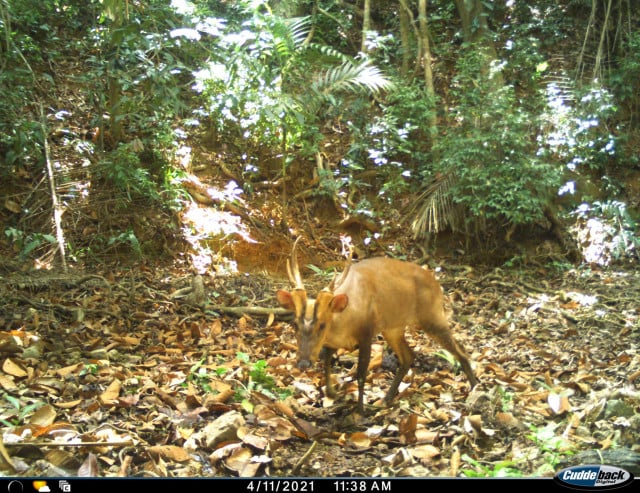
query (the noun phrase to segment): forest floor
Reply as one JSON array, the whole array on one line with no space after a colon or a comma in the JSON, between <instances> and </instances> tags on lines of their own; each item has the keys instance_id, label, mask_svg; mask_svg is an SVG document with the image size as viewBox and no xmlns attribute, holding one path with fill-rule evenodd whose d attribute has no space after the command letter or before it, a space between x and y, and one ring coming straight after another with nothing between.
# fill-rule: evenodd
<instances>
[{"instance_id":1,"label":"forest floor","mask_svg":"<svg viewBox=\"0 0 640 493\"><path fill-rule=\"evenodd\" d=\"M296 345L290 318L277 309L274 292L288 283L282 269L293 240L275 228L256 243L235 235L228 254L241 269L194 268L196 255L178 252L172 259L88 264L65 272L44 270L25 272L13 268L8 250L0 267L0 354L0 419L4 425L0 469L4 475L45 476L224 477L241 476L304 477L373 476L449 477L454 476L550 476L565 465L599 461L640 474L640 330L640 272L635 268L604 268L532 261L533 255L514 256L514 262L483 263L452 250L430 259L452 310L452 331L470 355L480 383L473 390L460 370L425 334L409 332L408 341L418 356L391 407L379 405L393 377L393 358L386 358L383 339L376 340L365 389L366 414L356 414L355 353L341 352L333 373L340 393L335 402L324 396L321 363L304 372L295 367ZM301 244L302 264L310 290L325 286L335 267L341 266L336 233L329 242L316 230ZM402 238L380 245L389 252Z\"/></svg>"}]
</instances>

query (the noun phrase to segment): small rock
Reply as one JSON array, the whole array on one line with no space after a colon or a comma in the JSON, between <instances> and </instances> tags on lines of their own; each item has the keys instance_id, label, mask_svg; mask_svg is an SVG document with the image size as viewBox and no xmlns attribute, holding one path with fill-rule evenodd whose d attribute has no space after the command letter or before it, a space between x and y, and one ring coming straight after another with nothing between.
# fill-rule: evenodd
<instances>
[{"instance_id":1,"label":"small rock","mask_svg":"<svg viewBox=\"0 0 640 493\"><path fill-rule=\"evenodd\" d=\"M212 422L207 425L202 431L203 441L207 448L212 448L221 442L228 441L237 440L237 430L241 427L245 425L245 420L241 413L233 410L222 415Z\"/></svg>"}]
</instances>

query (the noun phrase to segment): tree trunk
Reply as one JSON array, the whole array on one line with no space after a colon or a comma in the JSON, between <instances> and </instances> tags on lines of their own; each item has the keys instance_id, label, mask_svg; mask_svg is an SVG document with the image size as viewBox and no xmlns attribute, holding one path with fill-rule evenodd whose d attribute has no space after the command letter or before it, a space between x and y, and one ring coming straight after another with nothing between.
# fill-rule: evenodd
<instances>
[{"instance_id":1,"label":"tree trunk","mask_svg":"<svg viewBox=\"0 0 640 493\"><path fill-rule=\"evenodd\" d=\"M481 50L486 59L485 70L488 70L491 63L497 59L497 54L488 25L487 16L484 12L482 0L455 0L456 5L461 19L463 35L464 41L475 45ZM502 87L503 81L501 74L497 72L493 74L493 78L496 88Z\"/></svg>"},{"instance_id":2,"label":"tree trunk","mask_svg":"<svg viewBox=\"0 0 640 493\"><path fill-rule=\"evenodd\" d=\"M107 110L110 116L109 125L109 131L112 138L115 143L121 142L123 138L123 129L121 116L122 110L120 105L120 101L122 92L120 84L116 74L110 75L108 77L108 103ZM104 136L104 132L100 133ZM102 146L104 150L104 142Z\"/></svg>"},{"instance_id":3,"label":"tree trunk","mask_svg":"<svg viewBox=\"0 0 640 493\"><path fill-rule=\"evenodd\" d=\"M408 75L410 60L410 22L409 15L405 7L403 0L400 0L399 5L399 23L401 44L402 48L401 74L404 78Z\"/></svg>"},{"instance_id":4,"label":"tree trunk","mask_svg":"<svg viewBox=\"0 0 640 493\"><path fill-rule=\"evenodd\" d=\"M432 58L430 48L427 19L427 0L419 0L419 11L418 15L419 25L419 32L425 83L426 92L431 101L435 101L435 92L431 62ZM429 133L432 140L432 145L436 138L437 134L437 125L436 112L432 111L428 123Z\"/></svg>"},{"instance_id":5,"label":"tree trunk","mask_svg":"<svg viewBox=\"0 0 640 493\"><path fill-rule=\"evenodd\" d=\"M466 42L476 43L480 42L484 43L486 41L488 30L487 16L483 12L482 0L455 0L456 5L462 22L463 37ZM493 53L495 54L495 49Z\"/></svg>"},{"instance_id":6,"label":"tree trunk","mask_svg":"<svg viewBox=\"0 0 640 493\"><path fill-rule=\"evenodd\" d=\"M593 79L594 81L600 78L602 78L601 67L603 57L605 40L606 38L609 21L612 5L612 0L609 0L607 4L605 16L600 36L593 73Z\"/></svg>"},{"instance_id":7,"label":"tree trunk","mask_svg":"<svg viewBox=\"0 0 640 493\"><path fill-rule=\"evenodd\" d=\"M578 245L563 223L559 219L551 206L547 205L543 210L545 216L551 225L551 231L560 245L564 249L564 253L567 259L576 264L580 263L583 259L583 255L581 253Z\"/></svg>"},{"instance_id":8,"label":"tree trunk","mask_svg":"<svg viewBox=\"0 0 640 493\"><path fill-rule=\"evenodd\" d=\"M362 33L361 52L364 53L368 53L367 44L367 36L369 31L371 31L371 0L364 0L363 21Z\"/></svg>"},{"instance_id":9,"label":"tree trunk","mask_svg":"<svg viewBox=\"0 0 640 493\"><path fill-rule=\"evenodd\" d=\"M428 95L432 98L435 94L431 61L431 53L428 33L427 14L427 0L419 0L419 14L418 14L421 49L424 73L425 85Z\"/></svg>"}]
</instances>

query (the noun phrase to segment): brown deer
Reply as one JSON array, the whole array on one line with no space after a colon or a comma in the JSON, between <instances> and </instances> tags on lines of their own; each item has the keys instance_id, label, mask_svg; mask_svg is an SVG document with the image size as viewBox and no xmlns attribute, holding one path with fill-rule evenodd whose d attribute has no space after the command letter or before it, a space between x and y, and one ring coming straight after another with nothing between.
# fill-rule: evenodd
<instances>
[{"instance_id":1,"label":"brown deer","mask_svg":"<svg viewBox=\"0 0 640 493\"><path fill-rule=\"evenodd\" d=\"M387 405L392 401L402 380L412 365L414 354L405 339L405 328L416 327L427 333L459 361L472 387L478 383L465 351L452 335L443 304L443 290L432 272L413 263L382 257L369 258L353 264L350 257L344 271L313 299L308 297L302 281L295 252L299 237L293 245L291 256L287 261L288 276L293 286L292 291L280 290L275 293L278 303L295 314L296 334L299 354L297 365L300 369L308 368L317 361L322 351L325 367L326 392L329 397L336 397L331 381L331 359L337 349L359 349L357 369L358 395L358 409L363 410L364 386L371 355L371 346L375 336L380 332L400 361L394 378L384 400Z\"/></svg>"}]
</instances>

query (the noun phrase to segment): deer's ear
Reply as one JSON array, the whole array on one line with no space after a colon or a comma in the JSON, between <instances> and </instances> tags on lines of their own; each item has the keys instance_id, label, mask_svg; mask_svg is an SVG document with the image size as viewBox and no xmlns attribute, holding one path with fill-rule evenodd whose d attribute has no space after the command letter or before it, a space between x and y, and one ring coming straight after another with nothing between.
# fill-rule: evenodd
<instances>
[{"instance_id":1,"label":"deer's ear","mask_svg":"<svg viewBox=\"0 0 640 493\"><path fill-rule=\"evenodd\" d=\"M278 290L276 293L276 298L279 304L284 308L288 310L295 310L295 306L292 295L289 291L283 290Z\"/></svg>"},{"instance_id":2,"label":"deer's ear","mask_svg":"<svg viewBox=\"0 0 640 493\"><path fill-rule=\"evenodd\" d=\"M336 313L341 312L347 307L349 302L347 294L339 294L334 296L330 303L330 307L332 312Z\"/></svg>"}]
</instances>

